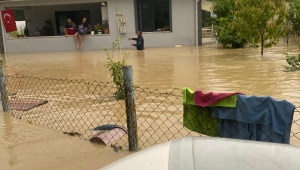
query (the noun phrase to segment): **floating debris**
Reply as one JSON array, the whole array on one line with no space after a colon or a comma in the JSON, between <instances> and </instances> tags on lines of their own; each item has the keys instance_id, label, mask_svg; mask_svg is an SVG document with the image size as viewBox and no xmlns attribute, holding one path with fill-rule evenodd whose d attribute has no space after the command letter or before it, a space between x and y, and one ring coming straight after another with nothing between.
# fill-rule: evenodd
<instances>
[{"instance_id":1,"label":"floating debris","mask_svg":"<svg viewBox=\"0 0 300 170\"><path fill-rule=\"evenodd\" d=\"M112 145L110 146L113 148L116 153L118 153L119 148L115 145L110 144Z\"/></svg>"},{"instance_id":2,"label":"floating debris","mask_svg":"<svg viewBox=\"0 0 300 170\"><path fill-rule=\"evenodd\" d=\"M81 136L81 134L77 132L62 132L65 134L69 134L67 135L73 136L78 135L76 136Z\"/></svg>"}]
</instances>

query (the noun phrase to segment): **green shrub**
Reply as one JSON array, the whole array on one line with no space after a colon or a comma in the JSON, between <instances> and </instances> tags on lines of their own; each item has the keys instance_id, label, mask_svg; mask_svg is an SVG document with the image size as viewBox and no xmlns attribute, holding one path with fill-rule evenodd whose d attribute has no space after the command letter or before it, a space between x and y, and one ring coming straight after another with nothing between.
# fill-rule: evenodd
<instances>
[{"instance_id":1,"label":"green shrub","mask_svg":"<svg viewBox=\"0 0 300 170\"><path fill-rule=\"evenodd\" d=\"M105 51L107 55L107 58L108 62L105 67L108 68L111 74L112 79L113 77L113 82L116 86L117 90L114 94L114 97L119 100L120 99L125 99L124 86L123 75L122 71L122 67L127 64L128 58L130 57L130 53L123 53L124 56L122 61L114 61L114 54L115 48L119 46L119 39L117 38L112 44L112 50L109 50L107 46L105 47Z\"/></svg>"},{"instance_id":2,"label":"green shrub","mask_svg":"<svg viewBox=\"0 0 300 170\"><path fill-rule=\"evenodd\" d=\"M289 56L287 53L286 56L286 60L288 64L288 66L284 66L287 72L292 72L300 70L300 63L299 65L300 59L300 54L297 56Z\"/></svg>"}]
</instances>

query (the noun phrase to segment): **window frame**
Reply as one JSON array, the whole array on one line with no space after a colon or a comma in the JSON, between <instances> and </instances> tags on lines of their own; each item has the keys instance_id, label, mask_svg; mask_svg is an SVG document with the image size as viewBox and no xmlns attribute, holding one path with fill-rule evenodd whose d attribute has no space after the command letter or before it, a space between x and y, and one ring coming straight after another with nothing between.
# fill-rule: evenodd
<instances>
[{"instance_id":1,"label":"window frame","mask_svg":"<svg viewBox=\"0 0 300 170\"><path fill-rule=\"evenodd\" d=\"M144 33L146 33L165 32L173 32L173 28L172 24L173 26L172 19L172 0L169 0L169 21L170 31L158 31L154 29L154 30L150 32L148 31ZM139 26L138 13L138 3L137 1L139 0L134 0L134 6L135 22L135 26L136 32L139 31L140 31L138 27ZM155 26L155 25L154 23L154 28ZM153 21L155 22L155 20ZM154 14L154 11L153 12Z\"/></svg>"}]
</instances>

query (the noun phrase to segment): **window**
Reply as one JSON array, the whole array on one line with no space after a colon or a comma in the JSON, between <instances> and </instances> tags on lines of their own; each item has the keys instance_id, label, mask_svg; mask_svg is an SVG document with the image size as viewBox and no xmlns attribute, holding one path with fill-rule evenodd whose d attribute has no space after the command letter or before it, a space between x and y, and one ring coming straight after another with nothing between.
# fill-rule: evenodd
<instances>
[{"instance_id":1,"label":"window","mask_svg":"<svg viewBox=\"0 0 300 170\"><path fill-rule=\"evenodd\" d=\"M27 25L25 19L25 14L24 10L18 9L13 9L13 11L15 19L17 30L18 31L12 32L10 33L13 38L17 37L24 36L24 33L27 37L28 35Z\"/></svg>"},{"instance_id":2,"label":"window","mask_svg":"<svg viewBox=\"0 0 300 170\"><path fill-rule=\"evenodd\" d=\"M165 31L171 31L171 0L136 0L136 11L137 29L144 32Z\"/></svg>"},{"instance_id":3,"label":"window","mask_svg":"<svg viewBox=\"0 0 300 170\"><path fill-rule=\"evenodd\" d=\"M14 18L15 16L15 21L25 21L25 15L24 10L14 9L13 8Z\"/></svg>"}]
</instances>

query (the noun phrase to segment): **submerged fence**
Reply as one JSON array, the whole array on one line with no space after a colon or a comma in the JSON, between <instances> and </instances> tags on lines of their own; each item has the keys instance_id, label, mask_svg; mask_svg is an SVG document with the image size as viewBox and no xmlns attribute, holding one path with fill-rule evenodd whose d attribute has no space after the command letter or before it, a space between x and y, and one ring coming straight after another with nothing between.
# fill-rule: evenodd
<instances>
[{"instance_id":1,"label":"submerged fence","mask_svg":"<svg viewBox=\"0 0 300 170\"><path fill-rule=\"evenodd\" d=\"M44 126L66 134L79 136L81 138L88 140L110 130L109 125L116 125L123 128L129 132L131 127L128 127L126 113L126 105L125 100L118 100L113 96L117 90L115 86L111 83L93 82L87 82L83 80L54 79L48 78L42 78L14 75L16 76L4 76L3 87L8 100L3 95L4 102L6 101L10 110L10 114L22 120L27 122ZM174 89L167 91L151 90L147 88L135 88L134 92L136 123L137 137L137 143L139 148L144 148L178 138L189 136L203 136L202 134L189 130L183 126L183 110L182 93L181 89ZM295 113L290 136L291 144L300 145L300 113L296 109ZM128 135L116 132L112 135L116 135L118 139L111 138L111 144L123 147L129 147L128 140ZM243 130L249 131L249 127L246 123L244 126L236 126L236 134ZM251 132L251 135L255 137L257 132ZM266 140L270 139L270 136L266 136ZM247 140L250 136L244 136ZM260 130L264 128L260 126Z\"/></svg>"}]
</instances>

